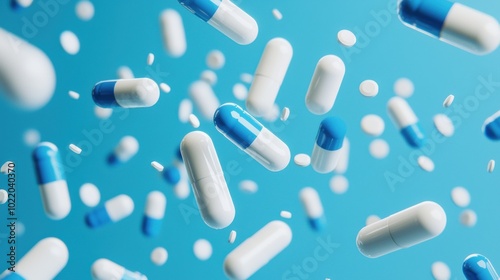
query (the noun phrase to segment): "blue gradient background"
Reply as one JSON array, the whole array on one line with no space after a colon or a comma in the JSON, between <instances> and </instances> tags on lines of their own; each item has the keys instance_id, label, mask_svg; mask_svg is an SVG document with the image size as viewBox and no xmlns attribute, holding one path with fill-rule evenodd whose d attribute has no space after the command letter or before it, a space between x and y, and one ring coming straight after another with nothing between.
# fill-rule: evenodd
<instances>
[{"instance_id":1,"label":"blue gradient background","mask_svg":"<svg viewBox=\"0 0 500 280\"><path fill-rule=\"evenodd\" d=\"M50 236L58 237L67 244L70 254L69 262L57 279L89 279L91 263L100 257L108 258L133 271L140 271L152 279L224 279L223 260L232 249L271 220L278 219L281 210L291 210L293 218L286 221L294 231L291 245L254 275L253 279L281 279L294 265L300 267L314 258L314 251L320 244L316 239L330 240L340 246L315 268L289 279L431 279L431 263L440 260L450 265L453 279L464 279L461 269L463 259L470 253L482 253L500 268L499 218L500 172L486 173L486 164L491 159L499 159L498 143L487 140L480 130L483 120L498 110L500 86L495 87L487 99L474 104L474 93L482 78L500 82L500 50L480 58L403 26L393 10L395 0L349 1L237 1L238 5L257 20L260 30L257 40L249 46L239 46L181 7L177 1L124 1L94 1L96 16L89 22L80 21L75 14L75 0L59 6L59 11L28 41L42 49L51 58L57 72L57 89L50 103L39 111L27 112L14 107L4 98L0 98L0 118L3 122L0 137L0 161L15 160L17 171L18 216L26 228L25 234L18 237L17 255L22 256L40 239ZM337 54L346 63L346 74L334 108L328 114L342 117L347 124L351 148L349 168L346 174L350 184L348 192L337 196L328 188L331 175L316 174L311 167L300 168L292 162L283 172L271 173L244 154L217 132L210 121L202 120L200 129L212 136L238 213L230 227L216 231L206 226L197 212L193 195L183 201L177 199L170 188L150 165L154 159L167 166L174 159L176 148L183 136L194 129L178 121L177 112L180 101L187 96L187 87L206 69L205 56L212 49L220 49L226 55L226 66L217 72L219 80L214 89L221 103L236 101L231 90L242 72L253 73L266 42L277 35L288 39L294 48L294 56L277 100L278 105L292 109L288 122L263 123L289 145L292 154L311 153L318 126L324 116L314 116L306 110L304 99L316 62L325 54ZM448 215L448 224L442 235L428 242L375 259L366 258L357 251L355 239L367 216L374 214L384 217L425 200L433 200L442 205ZM115 111L110 119L114 128L112 132L104 135L101 143L78 157L66 147L86 139L83 132L98 129L101 121L95 117L91 89L97 81L116 78L116 69L127 64L137 77L151 76L156 72L169 73L152 78L171 85L172 93L162 95L159 101L153 108ZM435 146L429 155L436 164L435 172L428 173L415 166L411 149L395 129L386 112L386 102L393 94L393 82L400 77L409 77L415 83L415 92L409 101L428 135L435 133L431 118L438 113L447 113L457 125L454 136ZM72 202L72 212L62 221L52 221L44 214L31 158L32 149L23 143L23 132L31 127L39 130L43 140L58 144L64 163L77 165L67 176ZM85 227L83 216L89 209L79 200L79 187L86 182L95 183L101 190L101 203L121 193L130 195L136 204L133 214L119 223L94 230ZM174 8L182 14L189 48L183 57L176 59L169 57L163 48L158 17L165 8ZM146 197L151 190L160 190L166 194L168 202L162 234L156 238L147 238L139 231ZM391 151L387 158L378 161L368 154L368 146L372 139L361 131L359 122L368 113L380 114L386 123L386 130L381 137L390 143ZM298 198L299 189L312 185L320 194L328 223L327 229L321 233L312 232ZM22 37L23 17L31 21L34 14L42 10L37 1L27 10L11 11L8 0L0 2L0 27ZM105 158L123 135L134 135L141 144L139 152L130 162L115 168L107 167ZM470 206L478 215L476 227L466 228L459 223L460 208L452 204L450 190L457 185L465 186L473 197ZM59 44L59 34L70 29L80 38L81 50L76 56L67 55ZM201 237L212 242L213 254L208 261L199 261L193 254L193 243ZM463 0L466 4L500 18L500 2L492 0ZM391 188L383 175L387 172L396 173L406 159L412 167L411 174ZM340 29L350 29L358 35L358 43L354 49L343 49L335 36ZM372 78L379 83L380 93L374 98L363 97L358 90L359 82ZM150 252L157 246L164 246L169 252L168 262L159 268L150 262ZM250 178L259 184L258 192L250 195L239 191L238 182ZM0 209L0 233L5 233L7 208L5 204ZM443 98L452 93L456 96L454 106L448 109L442 107ZM5 265L6 239L0 239L0 264ZM280 21L275 20L270 11L277 7L285 17ZM230 230L239 232L235 244L227 244ZM152 67L145 65L148 52L157 55ZM68 90L78 91L81 95L79 101L68 98ZM389 16L382 26L377 20L382 14ZM0 182L6 188L7 176L2 176ZM192 214L185 219L181 211L187 211Z\"/></svg>"}]
</instances>

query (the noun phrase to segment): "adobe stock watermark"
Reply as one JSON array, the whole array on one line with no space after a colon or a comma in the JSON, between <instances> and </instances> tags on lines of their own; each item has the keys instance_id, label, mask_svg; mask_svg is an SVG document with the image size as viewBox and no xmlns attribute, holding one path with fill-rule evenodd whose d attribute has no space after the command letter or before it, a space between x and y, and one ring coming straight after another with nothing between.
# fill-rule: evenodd
<instances>
[{"instance_id":1,"label":"adobe stock watermark","mask_svg":"<svg viewBox=\"0 0 500 280\"><path fill-rule=\"evenodd\" d=\"M331 235L329 235L325 238L321 237L317 237L316 240L317 244L312 251L311 255L306 257L298 264L294 264L287 270L282 274L282 280L299 280L310 279L310 274L316 272L321 264L329 259L330 256L334 253L335 249L340 247L340 244L333 241Z\"/></svg>"},{"instance_id":2,"label":"adobe stock watermark","mask_svg":"<svg viewBox=\"0 0 500 280\"><path fill-rule=\"evenodd\" d=\"M456 130L460 128L464 122L475 112L479 109L481 103L489 99L493 93L500 89L500 80L493 80L493 74L489 74L487 77L481 76L477 77L478 82L473 93L465 97L462 103L457 104L456 102L444 112L449 116ZM435 153L437 145L446 142L447 138L442 135L435 129L433 129L431 134L429 135L425 144L422 148L413 150L409 155L405 157L401 155L398 158L399 163L397 171L386 171L384 174L385 180L392 192L394 192L397 185L402 183L408 178L414 174L416 168L418 168L417 157L424 155L428 157Z\"/></svg>"}]
</instances>

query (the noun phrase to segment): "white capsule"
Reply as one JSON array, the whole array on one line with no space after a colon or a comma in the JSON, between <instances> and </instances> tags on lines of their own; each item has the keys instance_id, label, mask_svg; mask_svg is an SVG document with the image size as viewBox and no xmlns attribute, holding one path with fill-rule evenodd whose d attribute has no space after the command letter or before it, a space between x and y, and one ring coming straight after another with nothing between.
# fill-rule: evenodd
<instances>
[{"instance_id":1,"label":"white capsule","mask_svg":"<svg viewBox=\"0 0 500 280\"><path fill-rule=\"evenodd\" d=\"M340 148L340 153L338 163L335 169L334 168L334 172L338 174L345 174L348 168L350 151L350 143L347 137L345 137L343 143L341 150Z\"/></svg>"},{"instance_id":2,"label":"white capsule","mask_svg":"<svg viewBox=\"0 0 500 280\"><path fill-rule=\"evenodd\" d=\"M393 97L387 102L388 111L394 123L406 141L408 145L414 148L419 148L423 146L426 142L426 138L420 125L417 117L412 109L405 99L398 97Z\"/></svg>"},{"instance_id":3,"label":"white capsule","mask_svg":"<svg viewBox=\"0 0 500 280\"><path fill-rule=\"evenodd\" d=\"M133 272L126 269L122 266L113 262L108 259L101 258L97 260L92 264L91 268L91 272L93 279L98 280L147 280L146 276L138 272Z\"/></svg>"},{"instance_id":4,"label":"white capsule","mask_svg":"<svg viewBox=\"0 0 500 280\"><path fill-rule=\"evenodd\" d=\"M73 144L70 144L69 147L69 149L73 152L77 154L81 154L82 150L82 149L77 146Z\"/></svg>"},{"instance_id":5,"label":"white capsule","mask_svg":"<svg viewBox=\"0 0 500 280\"><path fill-rule=\"evenodd\" d=\"M403 248L407 248L433 238L441 234L445 228L447 220L446 214L441 206L435 202L425 201L396 213L386 218L366 226L359 231L356 241L359 251L367 257L374 258L379 257Z\"/></svg>"},{"instance_id":6,"label":"white capsule","mask_svg":"<svg viewBox=\"0 0 500 280\"><path fill-rule=\"evenodd\" d=\"M206 81L199 80L192 83L189 87L188 92L189 90L189 95L191 99L194 103L197 108L200 112L203 118L208 120L212 120L215 111L216 111L220 104L218 99L211 87Z\"/></svg>"},{"instance_id":7,"label":"white capsule","mask_svg":"<svg viewBox=\"0 0 500 280\"><path fill-rule=\"evenodd\" d=\"M225 57L224 55L221 51L217 50L212 50L207 54L206 61L206 65L210 68L216 70L222 69L225 64Z\"/></svg>"},{"instance_id":8,"label":"white capsule","mask_svg":"<svg viewBox=\"0 0 500 280\"><path fill-rule=\"evenodd\" d=\"M0 189L0 204L5 204L7 202L8 198L8 194L6 190L2 189Z\"/></svg>"},{"instance_id":9,"label":"white capsule","mask_svg":"<svg viewBox=\"0 0 500 280\"><path fill-rule=\"evenodd\" d=\"M291 44L286 40L282 38L274 38L268 42L264 50L254 75L253 81L251 85L246 103L246 107L251 114L255 116L262 116L272 110L275 101L293 55L293 50Z\"/></svg>"},{"instance_id":10,"label":"white capsule","mask_svg":"<svg viewBox=\"0 0 500 280\"><path fill-rule=\"evenodd\" d=\"M368 114L363 117L361 121L361 127L363 131L364 132L369 135L372 136L376 137L381 135L384 131L385 127L385 123L383 119L379 116L374 114Z\"/></svg>"},{"instance_id":11,"label":"white capsule","mask_svg":"<svg viewBox=\"0 0 500 280\"><path fill-rule=\"evenodd\" d=\"M169 55L173 57L181 57L186 51L187 47L185 31L181 15L175 10L171 9L167 9L162 12L160 16L160 22L162 35L164 46Z\"/></svg>"},{"instance_id":12,"label":"white capsule","mask_svg":"<svg viewBox=\"0 0 500 280\"><path fill-rule=\"evenodd\" d=\"M148 194L144 214L142 224L142 230L143 234L150 237L157 236L160 234L166 207L167 203L167 199L163 193L159 191L153 191Z\"/></svg>"},{"instance_id":13,"label":"white capsule","mask_svg":"<svg viewBox=\"0 0 500 280\"><path fill-rule=\"evenodd\" d=\"M52 97L54 93L56 84L56 76L53 64L47 55L42 51L33 45L9 32L0 27L0 85L8 98L21 108L34 110L38 109L46 105ZM37 34L34 31L25 33L26 37L32 37Z\"/></svg>"},{"instance_id":14,"label":"white capsule","mask_svg":"<svg viewBox=\"0 0 500 280\"><path fill-rule=\"evenodd\" d=\"M447 108L447 107L451 106L454 100L454 95L448 95L444 101L443 103L443 107Z\"/></svg>"},{"instance_id":15,"label":"white capsule","mask_svg":"<svg viewBox=\"0 0 500 280\"><path fill-rule=\"evenodd\" d=\"M78 2L75 8L75 11L77 16L80 20L87 21L91 20L93 18L95 11L94 6L91 1L83 0Z\"/></svg>"},{"instance_id":16,"label":"white capsule","mask_svg":"<svg viewBox=\"0 0 500 280\"><path fill-rule=\"evenodd\" d=\"M200 122L198 118L194 114L190 114L189 117L189 122L194 129L195 127L195 129L199 127L200 126Z\"/></svg>"},{"instance_id":17,"label":"white capsule","mask_svg":"<svg viewBox=\"0 0 500 280\"><path fill-rule=\"evenodd\" d=\"M314 170L319 173L328 173L334 170L339 161L340 155L340 150L343 144L346 132L346 125L339 117L327 117L320 124L313 148L311 159L311 163Z\"/></svg>"},{"instance_id":18,"label":"white capsule","mask_svg":"<svg viewBox=\"0 0 500 280\"><path fill-rule=\"evenodd\" d=\"M100 201L100 197L101 198L99 189L93 184L89 183L85 183L80 187L79 191L79 195L81 200L86 206L90 207L94 207L98 205Z\"/></svg>"},{"instance_id":19,"label":"white capsule","mask_svg":"<svg viewBox=\"0 0 500 280\"><path fill-rule=\"evenodd\" d=\"M153 263L158 266L161 266L165 264L168 259L168 253L166 249L162 247L156 247L151 253L150 258Z\"/></svg>"},{"instance_id":20,"label":"white capsule","mask_svg":"<svg viewBox=\"0 0 500 280\"><path fill-rule=\"evenodd\" d=\"M280 214L281 217L285 219L289 219L292 218L292 213L288 211L281 211Z\"/></svg>"},{"instance_id":21,"label":"white capsule","mask_svg":"<svg viewBox=\"0 0 500 280\"><path fill-rule=\"evenodd\" d=\"M168 84L164 83L160 83L160 85L159 86L161 90L165 93L170 93L171 89L171 88Z\"/></svg>"},{"instance_id":22,"label":"white capsule","mask_svg":"<svg viewBox=\"0 0 500 280\"><path fill-rule=\"evenodd\" d=\"M237 234L237 232L233 230L230 233L228 240L229 243L232 244L233 244L236 238Z\"/></svg>"},{"instance_id":23,"label":"white capsule","mask_svg":"<svg viewBox=\"0 0 500 280\"><path fill-rule=\"evenodd\" d=\"M290 113L290 109L288 107L284 107L281 113L280 117L281 121L287 121L289 117Z\"/></svg>"},{"instance_id":24,"label":"white capsule","mask_svg":"<svg viewBox=\"0 0 500 280\"><path fill-rule=\"evenodd\" d=\"M230 225L234 219L235 215L235 210L232 199L225 180L223 173L215 148L211 139L206 133L199 131L195 131L187 134L183 139L181 143L181 152L196 198L204 222L209 226L216 229L224 228Z\"/></svg>"},{"instance_id":25,"label":"white capsule","mask_svg":"<svg viewBox=\"0 0 500 280\"><path fill-rule=\"evenodd\" d=\"M72 98L76 100L78 100L80 96L80 94L74 91L71 91L71 89L68 93L68 95Z\"/></svg>"},{"instance_id":26,"label":"white capsule","mask_svg":"<svg viewBox=\"0 0 500 280\"><path fill-rule=\"evenodd\" d=\"M69 31L65 31L61 33L60 37L60 41L61 45L66 52L71 55L74 55L78 53L80 49L80 43L78 38L73 32Z\"/></svg>"},{"instance_id":27,"label":"white capsule","mask_svg":"<svg viewBox=\"0 0 500 280\"><path fill-rule=\"evenodd\" d=\"M102 81L96 84L92 90L92 98L96 105L105 108L117 107L128 108L150 107L156 104L159 100L160 94L158 85L152 80L148 78L140 78L138 79L126 79Z\"/></svg>"},{"instance_id":28,"label":"white capsule","mask_svg":"<svg viewBox=\"0 0 500 280\"><path fill-rule=\"evenodd\" d=\"M109 155L107 160L109 165L114 165L127 162L138 152L139 148L139 143L135 137L131 136L124 136L115 148L113 152Z\"/></svg>"},{"instance_id":29,"label":"white capsule","mask_svg":"<svg viewBox=\"0 0 500 280\"><path fill-rule=\"evenodd\" d=\"M495 165L495 160L490 160L488 163L487 167L487 171L490 173L492 173L494 171Z\"/></svg>"},{"instance_id":30,"label":"white capsule","mask_svg":"<svg viewBox=\"0 0 500 280\"><path fill-rule=\"evenodd\" d=\"M85 215L85 221L87 225L91 228L97 228L110 223L115 223L131 215L134 209L134 203L132 199L127 195L121 194L105 202L105 204L101 206L97 207L93 209Z\"/></svg>"},{"instance_id":31,"label":"white capsule","mask_svg":"<svg viewBox=\"0 0 500 280\"><path fill-rule=\"evenodd\" d=\"M324 114L330 111L334 105L336 99L344 77L345 71L345 64L340 57L333 55L326 55L319 60L311 80L305 99L306 106L311 113L318 115Z\"/></svg>"},{"instance_id":32,"label":"white capsule","mask_svg":"<svg viewBox=\"0 0 500 280\"><path fill-rule=\"evenodd\" d=\"M314 188L310 187L304 187L300 192L299 196L302 204L307 215L309 224L311 228L317 231L321 230L326 227L326 219L324 213L323 207L318 192Z\"/></svg>"},{"instance_id":33,"label":"white capsule","mask_svg":"<svg viewBox=\"0 0 500 280\"><path fill-rule=\"evenodd\" d=\"M37 243L18 261L14 264L15 268L15 272L13 272L6 270L0 275L0 279L5 279L20 280L24 279L35 280L41 280L54 279L67 264L69 256L69 252L67 247L64 242L57 238L49 237L41 240Z\"/></svg>"},{"instance_id":34,"label":"white capsule","mask_svg":"<svg viewBox=\"0 0 500 280\"><path fill-rule=\"evenodd\" d=\"M217 83L218 77L217 79L217 75L214 71L210 70L205 70L201 72L200 79L207 82L208 83L212 86L213 86Z\"/></svg>"},{"instance_id":35,"label":"white capsule","mask_svg":"<svg viewBox=\"0 0 500 280\"><path fill-rule=\"evenodd\" d=\"M290 243L292 239L292 232L289 226L285 223L281 221L272 221L266 225L242 243L227 255L224 261L224 270L227 276L232 279L247 279L260 269L286 248Z\"/></svg>"},{"instance_id":36,"label":"white capsule","mask_svg":"<svg viewBox=\"0 0 500 280\"><path fill-rule=\"evenodd\" d=\"M343 29L345 30L340 30L337 34L337 39L343 46L347 47L351 47L355 45L357 40L357 39L354 33L353 33L349 30L347 30Z\"/></svg>"},{"instance_id":37,"label":"white capsule","mask_svg":"<svg viewBox=\"0 0 500 280\"><path fill-rule=\"evenodd\" d=\"M134 79L135 77L132 71L129 67L126 66L122 66L118 68L117 73L117 77L120 79Z\"/></svg>"},{"instance_id":38,"label":"white capsule","mask_svg":"<svg viewBox=\"0 0 500 280\"><path fill-rule=\"evenodd\" d=\"M273 9L272 12L273 15L276 20L281 20L283 17L282 13L277 9Z\"/></svg>"}]
</instances>

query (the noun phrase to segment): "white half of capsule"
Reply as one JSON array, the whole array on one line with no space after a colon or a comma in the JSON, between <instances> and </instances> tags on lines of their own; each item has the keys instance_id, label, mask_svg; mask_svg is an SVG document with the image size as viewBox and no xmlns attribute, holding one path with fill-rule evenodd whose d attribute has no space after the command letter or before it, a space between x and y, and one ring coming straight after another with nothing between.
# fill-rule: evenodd
<instances>
[{"instance_id":1,"label":"white half of capsule","mask_svg":"<svg viewBox=\"0 0 500 280\"><path fill-rule=\"evenodd\" d=\"M135 137L131 136L124 136L120 141L116 147L114 151L114 153L117 159L121 162L126 162L132 158L138 152L139 148L139 143Z\"/></svg>"},{"instance_id":2,"label":"white half of capsule","mask_svg":"<svg viewBox=\"0 0 500 280\"><path fill-rule=\"evenodd\" d=\"M229 0L222 0L219 5L217 10L207 22L212 26L237 43L241 45L247 45L253 42L256 38L258 34L258 26L256 21L249 15Z\"/></svg>"},{"instance_id":3,"label":"white half of capsule","mask_svg":"<svg viewBox=\"0 0 500 280\"><path fill-rule=\"evenodd\" d=\"M220 105L220 103L212 88L208 82L201 80L199 80L192 83L189 88L189 95L190 97L201 114L206 120L212 120L215 112Z\"/></svg>"},{"instance_id":4,"label":"white half of capsule","mask_svg":"<svg viewBox=\"0 0 500 280\"><path fill-rule=\"evenodd\" d=\"M68 185L66 180L60 180L56 181L39 185L40 190L43 204L45 212L50 219L59 220L65 218L69 214L71 210L71 202L70 198Z\"/></svg>"},{"instance_id":5,"label":"white half of capsule","mask_svg":"<svg viewBox=\"0 0 500 280\"><path fill-rule=\"evenodd\" d=\"M252 156L252 157L269 170L275 172L281 171L287 167L291 159L291 155L289 147L280 139L270 131L266 128L264 126L250 146L243 150Z\"/></svg>"},{"instance_id":6,"label":"white half of capsule","mask_svg":"<svg viewBox=\"0 0 500 280\"><path fill-rule=\"evenodd\" d=\"M446 214L440 205L431 201L425 201L396 213L388 217L368 225L361 229L358 234L356 241L359 251L364 255L371 258L376 258L403 248L407 248L433 238L441 234L445 228L447 220Z\"/></svg>"},{"instance_id":7,"label":"white half of capsule","mask_svg":"<svg viewBox=\"0 0 500 280\"><path fill-rule=\"evenodd\" d=\"M235 210L232 199L225 180L223 173L215 148L211 139L208 134L200 131L194 131L187 134L181 142L181 152L194 192L200 212L205 223L209 226L216 229L224 228L230 225L234 219L235 215Z\"/></svg>"},{"instance_id":8,"label":"white half of capsule","mask_svg":"<svg viewBox=\"0 0 500 280\"><path fill-rule=\"evenodd\" d=\"M69 252L67 247L64 242L59 239L53 237L49 237L41 240L30 249L15 265L15 274L29 280L41 280L54 279L67 264L69 256ZM2 279L12 273L8 270L5 270L0 277ZM15 276L14 279L18 279Z\"/></svg>"},{"instance_id":9,"label":"white half of capsule","mask_svg":"<svg viewBox=\"0 0 500 280\"><path fill-rule=\"evenodd\" d=\"M91 268L91 272L93 279L98 280L147 280L147 277L138 272L133 272L126 269L122 266L104 258L102 258L97 260L92 264Z\"/></svg>"},{"instance_id":10,"label":"white half of capsule","mask_svg":"<svg viewBox=\"0 0 500 280\"><path fill-rule=\"evenodd\" d=\"M176 10L171 9L167 9L162 12L160 16L160 21L164 46L167 52L173 57L179 57L183 55L186 51L187 47L186 39L184 27L181 16Z\"/></svg>"},{"instance_id":11,"label":"white half of capsule","mask_svg":"<svg viewBox=\"0 0 500 280\"><path fill-rule=\"evenodd\" d=\"M127 195L123 194L115 197L105 202L105 208L107 213L111 220L111 221L116 222L121 220L133 213L134 207L134 203L132 199Z\"/></svg>"},{"instance_id":12,"label":"white half of capsule","mask_svg":"<svg viewBox=\"0 0 500 280\"><path fill-rule=\"evenodd\" d=\"M157 219L163 219L165 212L167 201L165 196L162 192L158 191L153 191L148 194L146 204L145 211L145 215L150 218Z\"/></svg>"},{"instance_id":13,"label":"white half of capsule","mask_svg":"<svg viewBox=\"0 0 500 280\"><path fill-rule=\"evenodd\" d=\"M322 204L318 193L314 188L310 187L306 187L301 190L299 196L308 218L312 219L316 219L321 218L324 214L324 212Z\"/></svg>"},{"instance_id":14,"label":"white half of capsule","mask_svg":"<svg viewBox=\"0 0 500 280\"><path fill-rule=\"evenodd\" d=\"M272 111L276 99L292 58L293 54L293 49L290 43L286 40L282 38L274 38L268 42L264 50L259 63L255 72L253 80L249 90L246 105L247 110L254 116L262 116Z\"/></svg>"},{"instance_id":15,"label":"white half of capsule","mask_svg":"<svg viewBox=\"0 0 500 280\"><path fill-rule=\"evenodd\" d=\"M281 221L272 221L247 239L232 251L228 254L224 262L224 268L226 275L232 279L247 279L270 261L290 244L292 237L292 232L289 226L285 223Z\"/></svg>"},{"instance_id":16,"label":"white half of capsule","mask_svg":"<svg viewBox=\"0 0 500 280\"><path fill-rule=\"evenodd\" d=\"M410 106L407 101L400 97L392 97L388 102L388 110L396 126L400 129L416 124L418 121L418 119Z\"/></svg>"},{"instance_id":17,"label":"white half of capsule","mask_svg":"<svg viewBox=\"0 0 500 280\"><path fill-rule=\"evenodd\" d=\"M42 51L35 46L5 30L0 27L0 84L5 90L7 97L20 107L27 109L38 109L46 105L52 97L54 93L56 84L56 75L53 64L48 56Z\"/></svg>"},{"instance_id":18,"label":"white half of capsule","mask_svg":"<svg viewBox=\"0 0 500 280\"><path fill-rule=\"evenodd\" d=\"M347 172L349 161L350 147L350 143L347 137L345 137L343 143L343 144L340 150L341 155L340 153L339 159L337 165L334 170L335 173L339 174L343 174Z\"/></svg>"},{"instance_id":19,"label":"white half of capsule","mask_svg":"<svg viewBox=\"0 0 500 280\"><path fill-rule=\"evenodd\" d=\"M313 149L311 157L311 164L314 170L319 173L323 174L331 172L337 167L339 161L342 154L342 150L341 149L330 151L322 148L315 143Z\"/></svg>"},{"instance_id":20,"label":"white half of capsule","mask_svg":"<svg viewBox=\"0 0 500 280\"><path fill-rule=\"evenodd\" d=\"M334 105L336 99L345 74L345 64L340 57L333 55L326 55L319 60L317 64L306 95L305 102L308 109L312 114L320 115L324 114L331 110Z\"/></svg>"},{"instance_id":21,"label":"white half of capsule","mask_svg":"<svg viewBox=\"0 0 500 280\"><path fill-rule=\"evenodd\" d=\"M173 188L174 195L179 199L186 199L189 195L191 191L190 190L189 180L186 168L184 163L179 161L178 161L174 163L178 168L180 172L181 176L180 180Z\"/></svg>"},{"instance_id":22,"label":"white half of capsule","mask_svg":"<svg viewBox=\"0 0 500 280\"><path fill-rule=\"evenodd\" d=\"M120 106L125 108L144 107L148 107L152 106L158 102L159 98L159 88L157 84L152 80L148 78L140 78L138 79L122 80L118 80L115 85L114 92L116 101Z\"/></svg>"}]
</instances>

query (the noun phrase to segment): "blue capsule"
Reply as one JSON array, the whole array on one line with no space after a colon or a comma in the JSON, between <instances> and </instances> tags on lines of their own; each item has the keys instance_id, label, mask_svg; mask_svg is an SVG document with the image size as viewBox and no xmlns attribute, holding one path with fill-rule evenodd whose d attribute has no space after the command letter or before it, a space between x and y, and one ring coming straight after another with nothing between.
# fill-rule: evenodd
<instances>
[{"instance_id":1,"label":"blue capsule","mask_svg":"<svg viewBox=\"0 0 500 280\"><path fill-rule=\"evenodd\" d=\"M153 80L146 78L141 78L137 79L126 79L102 81L96 84L92 90L92 98L96 105L105 108L120 107L125 108L150 107L156 104L160 96L159 87Z\"/></svg>"},{"instance_id":2,"label":"blue capsule","mask_svg":"<svg viewBox=\"0 0 500 280\"><path fill-rule=\"evenodd\" d=\"M117 222L121 220L130 215L133 211L134 207L134 203L132 199L127 195L122 194L115 197L105 202L105 204L101 206L96 207L86 214L85 218L85 222L89 228L97 228L105 225L111 223Z\"/></svg>"},{"instance_id":3,"label":"blue capsule","mask_svg":"<svg viewBox=\"0 0 500 280\"><path fill-rule=\"evenodd\" d=\"M472 254L467 256L463 263L462 269L466 279L471 280L496 280L500 279L499 275L496 272L490 261L484 256L479 254Z\"/></svg>"},{"instance_id":4,"label":"blue capsule","mask_svg":"<svg viewBox=\"0 0 500 280\"><path fill-rule=\"evenodd\" d=\"M339 117L326 117L321 123L317 135L311 158L311 164L314 170L319 173L327 173L333 171L337 165L341 154L340 150L342 147L346 133L346 125Z\"/></svg>"},{"instance_id":5,"label":"blue capsule","mask_svg":"<svg viewBox=\"0 0 500 280\"><path fill-rule=\"evenodd\" d=\"M418 148L422 147L426 141L426 137L420 125L417 117L407 101L400 97L394 97L389 100L387 104L389 113L395 124L406 141L411 147Z\"/></svg>"}]
</instances>

